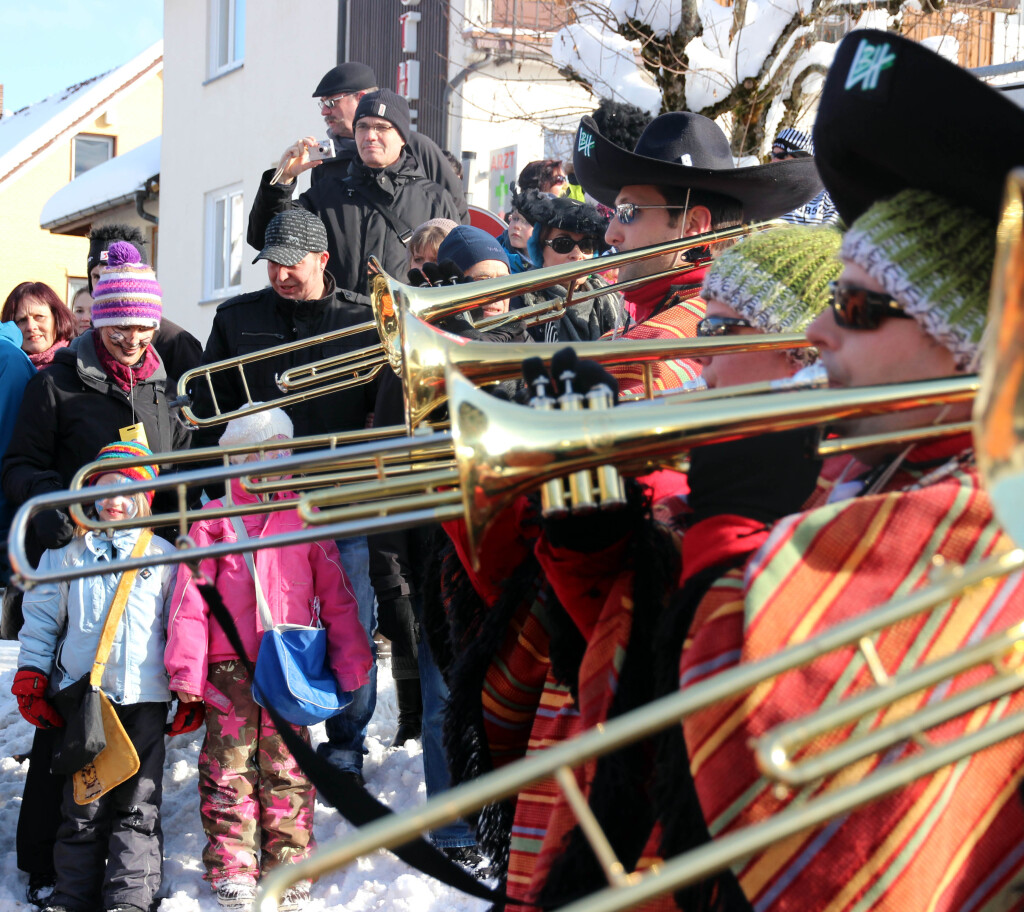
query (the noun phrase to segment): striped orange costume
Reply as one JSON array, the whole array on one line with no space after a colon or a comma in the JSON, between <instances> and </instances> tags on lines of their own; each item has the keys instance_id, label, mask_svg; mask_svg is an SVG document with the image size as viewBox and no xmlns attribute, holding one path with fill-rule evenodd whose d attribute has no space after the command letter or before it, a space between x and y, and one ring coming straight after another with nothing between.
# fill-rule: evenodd
<instances>
[{"instance_id":1,"label":"striped orange costume","mask_svg":"<svg viewBox=\"0 0 1024 912\"><path fill-rule=\"evenodd\" d=\"M886 492L837 503L784 519L746 564L745 571L727 574L701 599L680 664L680 684L685 688L740 662L751 662L802 641L835 624L928 584L934 555L956 566L998 554L1013 546L993 520L990 503L969 460L969 449L929 475L901 473ZM1020 886L1024 869L1024 817L1019 790L1024 760L1024 739L1018 738L988 749L816 829L779 842L740 865L734 873L752 908L762 912L795 910L926 909L936 912L1024 908ZM758 770L749 742L776 724L840 702L874 683L863 652L850 647L765 683L745 696L712 707L685 720L684 731L693 779L710 835L720 837L817 794L856 782L883 762L875 756L805 789L781 793ZM1018 575L975 589L874 637L874 646L887 675L909 670L1024 620L1024 588ZM989 669L969 673L885 709L856 727L873 729L993 674ZM927 733L938 744L1024 707L1024 697L1018 694ZM922 750L912 742L886 756L885 763ZM848 730L809 746L810 755L843 739ZM700 524L687 532L687 547L697 547Z\"/></svg>"},{"instance_id":2,"label":"striped orange costume","mask_svg":"<svg viewBox=\"0 0 1024 912\"><path fill-rule=\"evenodd\" d=\"M696 336L697 325L705 315L705 302L698 296L706 269L685 272L685 276L673 276L648 283L630 294L627 300L627 311L635 320L620 337L639 340L692 338ZM676 359L651 363L653 390L680 388L686 381L700 377L701 366L691 359ZM642 364L611 365L608 370L618 380L621 392L642 392L644 388L644 372Z\"/></svg>"}]
</instances>

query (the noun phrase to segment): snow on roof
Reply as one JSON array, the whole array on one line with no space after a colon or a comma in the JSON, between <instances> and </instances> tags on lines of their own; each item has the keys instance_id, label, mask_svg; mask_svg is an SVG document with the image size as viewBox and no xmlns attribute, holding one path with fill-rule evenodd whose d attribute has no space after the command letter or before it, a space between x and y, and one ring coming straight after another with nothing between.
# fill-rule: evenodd
<instances>
[{"instance_id":1,"label":"snow on roof","mask_svg":"<svg viewBox=\"0 0 1024 912\"><path fill-rule=\"evenodd\" d=\"M59 189L44 205L40 218L41 228L46 229L57 228L93 213L132 200L136 190L142 189L146 181L160 173L161 136L89 170Z\"/></svg>"},{"instance_id":2,"label":"snow on roof","mask_svg":"<svg viewBox=\"0 0 1024 912\"><path fill-rule=\"evenodd\" d=\"M132 81L155 66L162 66L163 43L162 39L122 66L63 90L0 119L0 182L52 143L60 135L73 129L92 112Z\"/></svg>"}]
</instances>

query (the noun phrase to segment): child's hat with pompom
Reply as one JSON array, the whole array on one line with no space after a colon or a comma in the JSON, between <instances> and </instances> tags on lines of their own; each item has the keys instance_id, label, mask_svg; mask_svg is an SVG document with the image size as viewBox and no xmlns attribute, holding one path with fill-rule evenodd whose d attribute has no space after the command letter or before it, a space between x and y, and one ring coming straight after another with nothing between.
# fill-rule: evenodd
<instances>
[{"instance_id":1,"label":"child's hat with pompom","mask_svg":"<svg viewBox=\"0 0 1024 912\"><path fill-rule=\"evenodd\" d=\"M154 481L159 473L159 467L153 463L139 466L124 466L119 464L120 460L150 458L154 455L149 448L138 441L123 442L119 441L103 446L95 459L102 465L88 480L88 485L95 485L102 476L109 473L114 473L122 475L133 481ZM154 491L145 491L144 495L151 506L154 495Z\"/></svg>"},{"instance_id":2,"label":"child's hat with pompom","mask_svg":"<svg viewBox=\"0 0 1024 912\"><path fill-rule=\"evenodd\" d=\"M111 326L140 326L157 328L160 324L162 312L161 289L151 268L142 262L140 252L131 244L124 241L117 241L108 248L107 266L101 270L101 277L94 287L93 296L92 323L94 327Z\"/></svg>"}]
</instances>

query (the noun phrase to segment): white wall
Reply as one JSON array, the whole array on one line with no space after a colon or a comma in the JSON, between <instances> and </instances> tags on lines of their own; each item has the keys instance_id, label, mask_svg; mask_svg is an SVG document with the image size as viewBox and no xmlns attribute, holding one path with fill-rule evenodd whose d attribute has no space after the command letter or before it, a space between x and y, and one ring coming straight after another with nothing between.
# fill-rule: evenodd
<instances>
[{"instance_id":1,"label":"white wall","mask_svg":"<svg viewBox=\"0 0 1024 912\"><path fill-rule=\"evenodd\" d=\"M165 4L164 112L160 204L160 281L163 289L165 313L206 343L217 301L202 301L204 249L204 196L208 191L242 182L246 218L263 171L276 163L285 147L300 136L325 134L312 94L321 76L337 62L337 0L302 0L301 14L294 0L262 0L248 3L243 66L207 83L208 0L174 0ZM244 247L241 291L255 290L266 285L266 265L249 263L257 251ZM299 192L308 185L308 178L299 182Z\"/></svg>"}]
</instances>

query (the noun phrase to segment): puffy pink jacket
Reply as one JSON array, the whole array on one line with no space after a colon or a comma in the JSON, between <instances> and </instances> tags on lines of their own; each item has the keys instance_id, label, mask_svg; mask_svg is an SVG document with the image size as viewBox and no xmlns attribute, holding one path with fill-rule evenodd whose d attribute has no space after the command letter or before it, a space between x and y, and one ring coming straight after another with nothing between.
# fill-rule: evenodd
<instances>
[{"instance_id":1,"label":"puffy pink jacket","mask_svg":"<svg viewBox=\"0 0 1024 912\"><path fill-rule=\"evenodd\" d=\"M341 689L351 692L367 682L372 659L366 635L358 621L356 601L333 540L253 552L256 570L275 623L311 624L314 597L320 600L322 622L328 633L328 657ZM187 567L180 567L170 607L165 662L170 678L170 689L203 696L209 663L239 658L218 624L209 622L208 609ZM200 570L213 580L235 622L250 660L255 661L263 631L257 607L254 583L242 553L202 561ZM243 516L246 533L254 539L303 528L296 509ZM196 521L189 533L199 546L238 540L229 518ZM254 503L259 498L244 491L236 480L232 482L232 500L237 504ZM295 499L293 492L276 495L275 499ZM207 509L222 502L212 501Z\"/></svg>"}]
</instances>

